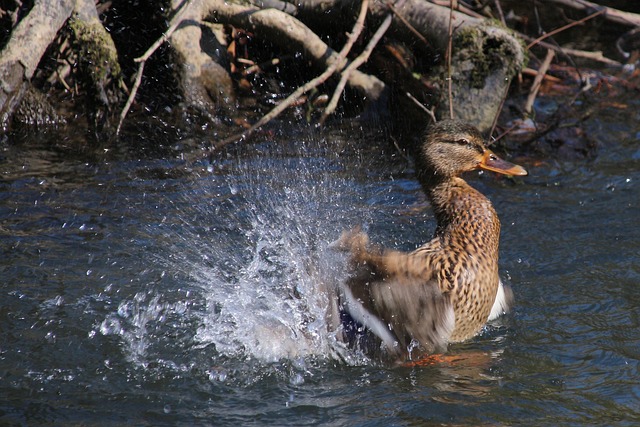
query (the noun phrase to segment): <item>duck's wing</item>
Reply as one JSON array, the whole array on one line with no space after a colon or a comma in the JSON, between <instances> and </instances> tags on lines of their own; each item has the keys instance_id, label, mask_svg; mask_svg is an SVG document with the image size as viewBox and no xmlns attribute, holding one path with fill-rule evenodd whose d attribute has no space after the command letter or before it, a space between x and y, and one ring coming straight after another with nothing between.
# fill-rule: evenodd
<instances>
[{"instance_id":1,"label":"duck's wing","mask_svg":"<svg viewBox=\"0 0 640 427\"><path fill-rule=\"evenodd\" d=\"M398 276L370 284L370 294L375 311L395 335L403 348L410 353L414 348L421 352L431 353L445 351L455 325L455 315L449 296L442 293L434 280L426 280L414 277Z\"/></svg>"},{"instance_id":2,"label":"duck's wing","mask_svg":"<svg viewBox=\"0 0 640 427\"><path fill-rule=\"evenodd\" d=\"M434 280L402 275L382 276L369 265L363 265L357 271L343 286L341 299L343 307L357 322L364 326L380 339L389 352L398 354L409 353L415 348L422 352L444 351L455 325L454 311L448 295L443 294Z\"/></svg>"},{"instance_id":3,"label":"duck's wing","mask_svg":"<svg viewBox=\"0 0 640 427\"><path fill-rule=\"evenodd\" d=\"M331 247L351 252L351 263L355 271L342 287L340 299L344 310L348 312L354 320L367 328L381 340L389 352L406 353L409 347L419 347L421 351L430 352L445 349L454 328L455 319L453 308L448 295L443 294L433 276L431 260L440 247L440 241L436 239L411 253L368 247L368 237L359 228L343 234Z\"/></svg>"}]
</instances>

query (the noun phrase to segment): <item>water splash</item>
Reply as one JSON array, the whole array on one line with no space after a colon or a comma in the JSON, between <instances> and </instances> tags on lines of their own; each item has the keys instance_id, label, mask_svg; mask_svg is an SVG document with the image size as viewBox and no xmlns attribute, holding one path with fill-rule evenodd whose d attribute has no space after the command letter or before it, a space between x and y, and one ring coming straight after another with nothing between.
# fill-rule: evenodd
<instances>
[{"instance_id":1,"label":"water splash","mask_svg":"<svg viewBox=\"0 0 640 427\"><path fill-rule=\"evenodd\" d=\"M308 357L346 360L350 363L361 363L361 355L354 355L342 345L328 329L325 316L332 288L346 273L344 256L329 249L328 245L346 228L366 221L361 212L350 207L362 203L362 195L356 193L351 178L337 153L317 153L303 146L303 153L270 152L267 156L237 159L215 165L208 173L166 195L162 222L149 225L147 245L155 248L151 263L164 271L172 271L179 278L163 284L155 283L120 303L116 312L109 314L96 329L103 335L116 335L129 360L146 367L149 359L169 359L159 348L166 335L188 335L189 345L184 347L196 360L204 349L210 357L209 375L217 381L227 378L227 371L215 367L217 360L253 359L265 364L281 360L298 361ZM192 297L201 300L184 306L166 296L171 290L161 286L177 286L191 291ZM300 378L303 369L293 369L292 378ZM179 320L170 325L166 318L171 316Z\"/></svg>"},{"instance_id":2,"label":"water splash","mask_svg":"<svg viewBox=\"0 0 640 427\"><path fill-rule=\"evenodd\" d=\"M149 358L158 357L158 352L154 351L151 357L151 347L158 347L159 343L170 344L163 341L170 318L176 318L181 319L189 316L190 310L190 305L189 301L180 300L171 302L167 301L165 295L154 290L138 291L131 299L124 299L118 306L116 312L108 315L96 328L103 336L119 336L126 359L136 365L147 366ZM182 327L186 322L178 322ZM95 335L96 331L92 331L91 335Z\"/></svg>"},{"instance_id":3,"label":"water splash","mask_svg":"<svg viewBox=\"0 0 640 427\"><path fill-rule=\"evenodd\" d=\"M271 362L284 358L291 359L308 356L344 357L344 350L327 329L325 314L331 296L329 291L345 272L344 261L340 255L329 250L327 246L349 222L348 216L336 210L341 204L340 198L349 193L348 182L327 171L328 165L315 159L300 157L293 160L272 159L266 163L260 162L260 168L244 164L241 173L233 177L239 181L229 183L229 193L240 198L236 204L247 225L242 230L242 237L236 241L245 241L245 247L236 246L236 250L245 250L245 260L231 277L220 275L216 268L202 268L196 265L193 272L206 300L207 309L203 315L203 322L194 339L202 345L213 344L219 353L232 357L247 356ZM221 261L227 255L214 240L204 247Z\"/></svg>"},{"instance_id":4,"label":"water splash","mask_svg":"<svg viewBox=\"0 0 640 427\"><path fill-rule=\"evenodd\" d=\"M150 322L163 321L165 317L164 313L168 307L164 304L160 304L160 295L155 295L147 302L148 295L144 292L139 292L130 300L126 300L120 303L116 313L110 315L100 324L99 329L103 335L117 335L121 337L122 341L126 346L125 353L130 361L140 361L144 359L149 342L149 333L147 326Z\"/></svg>"}]
</instances>

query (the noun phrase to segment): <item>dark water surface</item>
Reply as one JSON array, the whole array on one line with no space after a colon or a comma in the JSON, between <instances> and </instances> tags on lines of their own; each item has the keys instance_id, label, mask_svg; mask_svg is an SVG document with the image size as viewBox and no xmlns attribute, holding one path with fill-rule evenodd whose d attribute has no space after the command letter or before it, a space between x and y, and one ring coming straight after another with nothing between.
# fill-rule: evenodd
<instances>
[{"instance_id":1,"label":"dark water surface","mask_svg":"<svg viewBox=\"0 0 640 427\"><path fill-rule=\"evenodd\" d=\"M343 348L327 332L323 317L326 298L320 287L344 276L343 259L326 248L344 228L363 223L376 243L408 250L429 239L435 223L407 162L383 142L362 141L357 132L336 130L323 136L300 134L253 146L217 161L210 169L204 163L188 168L174 156L147 156L105 152L87 155L61 144L51 149L46 135L42 141L4 142L0 170L0 423L21 425L638 425L640 416L640 102L621 114L617 109L588 124L587 131L600 145L594 161L523 163L531 175L514 181L488 174L469 173L468 180L492 199L502 220L501 274L514 288L518 307L470 342L449 348L456 361L428 367L392 369L376 365L357 352Z\"/></svg>"}]
</instances>

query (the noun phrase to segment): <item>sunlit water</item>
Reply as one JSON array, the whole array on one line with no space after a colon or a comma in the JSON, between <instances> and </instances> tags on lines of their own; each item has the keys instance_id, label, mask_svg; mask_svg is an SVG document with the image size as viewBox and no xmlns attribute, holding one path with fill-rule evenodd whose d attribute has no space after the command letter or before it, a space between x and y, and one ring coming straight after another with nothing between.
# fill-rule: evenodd
<instances>
[{"instance_id":1,"label":"sunlit water","mask_svg":"<svg viewBox=\"0 0 640 427\"><path fill-rule=\"evenodd\" d=\"M451 363L410 369L384 367L337 342L325 325L326 288L345 276L344 258L327 247L344 229L363 223L375 242L410 251L429 238L435 226L427 203L415 181L411 167L384 139L364 139L358 132L300 133L240 150L209 165L203 162L187 168L183 161L149 156L134 161L121 154L84 155L71 149L46 148L46 141L5 145L0 169L0 279L0 421L10 424L169 425L633 425L640 422L640 220L638 212L640 165L639 113L625 118L613 113L587 129L601 143L596 161L559 162L549 158L542 164L525 164L531 176L513 181L488 174L469 174L469 182L491 198L502 220L501 276L514 287L518 305L513 313L493 324L474 340L450 348Z\"/></svg>"}]
</instances>

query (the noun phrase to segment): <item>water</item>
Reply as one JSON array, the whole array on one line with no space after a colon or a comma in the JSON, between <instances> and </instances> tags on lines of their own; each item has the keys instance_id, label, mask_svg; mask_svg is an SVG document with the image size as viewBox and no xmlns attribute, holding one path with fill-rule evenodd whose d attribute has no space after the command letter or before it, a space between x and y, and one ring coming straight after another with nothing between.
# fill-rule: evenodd
<instances>
[{"instance_id":1,"label":"water","mask_svg":"<svg viewBox=\"0 0 640 427\"><path fill-rule=\"evenodd\" d=\"M588 124L587 131L601 144L595 161L564 162L548 159L541 164L525 164L531 176L513 181L488 174L469 174L468 181L492 199L502 221L501 274L513 287L518 301L514 313L494 323L473 341L449 348L454 362L412 369L384 367L341 345L327 331L323 316L328 296L322 290L345 275L344 258L326 248L344 229L362 223L375 242L409 251L429 238L435 224L409 164L382 140L363 140L359 132L336 129L322 135L301 132L242 149L213 163L186 167L170 149L162 156L79 149L72 141L51 148L46 134L41 140L4 144L0 169L0 421L12 425L469 425L636 425L640 420L640 238L638 209L640 172L638 112L611 112Z\"/></svg>"}]
</instances>

